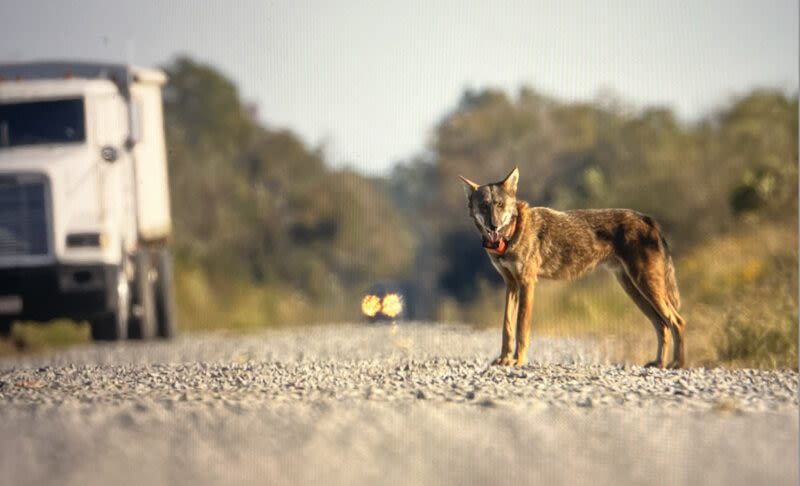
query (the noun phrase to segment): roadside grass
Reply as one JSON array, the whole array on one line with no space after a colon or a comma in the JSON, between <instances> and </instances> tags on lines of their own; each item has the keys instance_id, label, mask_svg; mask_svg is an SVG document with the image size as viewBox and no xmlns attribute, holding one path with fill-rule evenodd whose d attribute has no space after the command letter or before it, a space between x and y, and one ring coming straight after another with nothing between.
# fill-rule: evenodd
<instances>
[{"instance_id":1,"label":"roadside grass","mask_svg":"<svg viewBox=\"0 0 800 486\"><path fill-rule=\"evenodd\" d=\"M677 275L683 302L681 311L687 322L686 339L688 366L713 367L798 368L798 317L797 232L795 226L762 224L757 227L722 236L676 259ZM316 305L300 293L287 288L251 285L232 278L213 280L203 270L176 263L176 293L180 333L203 332L254 333L269 327L289 326L313 322L347 321L359 318L354 302L359 302L359 296L332 292L327 301ZM596 342L611 362L641 364L654 358L655 337L652 327L608 272L600 271L574 282L541 281L536 290L532 332L541 335L585 337ZM88 324L59 320L46 324L16 323L10 339L0 341L0 356L24 352L40 352L90 341ZM476 299L469 305L460 305L451 299L441 299L435 320L445 322L459 322L500 329L504 302L504 290L483 283Z\"/></svg>"},{"instance_id":2,"label":"roadside grass","mask_svg":"<svg viewBox=\"0 0 800 486\"><path fill-rule=\"evenodd\" d=\"M181 265L176 261L176 298L179 320L179 331L186 332L219 331L235 333L253 333L267 328L284 327L319 322L340 322L361 319L357 309L361 296L355 294L349 295L340 290L333 288L315 303L307 296L291 288L274 285L256 285L232 278L212 278L202 269Z\"/></svg>"},{"instance_id":3,"label":"roadside grass","mask_svg":"<svg viewBox=\"0 0 800 486\"><path fill-rule=\"evenodd\" d=\"M689 255L681 261L678 270L679 279L683 278L686 291L687 322L697 330L704 358L711 364L734 367L781 368L797 368L798 319L797 226L761 225L756 229L722 237Z\"/></svg>"},{"instance_id":4,"label":"roadside grass","mask_svg":"<svg viewBox=\"0 0 800 486\"><path fill-rule=\"evenodd\" d=\"M62 319L44 323L18 322L14 325L10 339L0 339L0 356L6 356L23 353L37 353L90 342L90 331L88 323L76 323L72 321Z\"/></svg>"},{"instance_id":5,"label":"roadside grass","mask_svg":"<svg viewBox=\"0 0 800 486\"><path fill-rule=\"evenodd\" d=\"M285 327L317 322L351 321L359 318L357 304L361 296L336 293L317 306L299 292L283 287L249 284L232 277L212 279L204 270L175 261L175 286L179 333L220 332L234 335L256 333L270 327ZM88 323L78 323L68 320L58 320L46 323L15 322L10 339L0 339L0 356L28 353L44 352L78 344L90 342L90 331Z\"/></svg>"},{"instance_id":6,"label":"roadside grass","mask_svg":"<svg viewBox=\"0 0 800 486\"><path fill-rule=\"evenodd\" d=\"M688 365L711 367L797 368L798 318L797 227L773 224L763 224L755 228L719 237L676 260L677 276L682 298L682 313L688 324L685 332ZM649 322L630 300L609 272L599 271L587 277L571 282L540 281L536 290L532 333L559 336L582 336L593 340L605 350L610 362L641 364L654 358L655 335ZM501 328L505 291L484 285L471 305L461 308L452 300L444 299L439 308L439 319Z\"/></svg>"}]
</instances>

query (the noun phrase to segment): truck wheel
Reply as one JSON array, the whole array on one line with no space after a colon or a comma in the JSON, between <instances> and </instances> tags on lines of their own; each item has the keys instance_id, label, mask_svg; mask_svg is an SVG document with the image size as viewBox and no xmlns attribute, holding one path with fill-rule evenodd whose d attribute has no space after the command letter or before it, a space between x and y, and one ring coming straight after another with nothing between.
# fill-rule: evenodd
<instances>
[{"instance_id":1,"label":"truck wheel","mask_svg":"<svg viewBox=\"0 0 800 486\"><path fill-rule=\"evenodd\" d=\"M136 274L134 286L134 310L128 331L128 336L133 339L151 339L155 337L157 324L156 321L154 287L151 275L152 267L150 251L146 249L142 249L136 252L135 260Z\"/></svg>"},{"instance_id":2,"label":"truck wheel","mask_svg":"<svg viewBox=\"0 0 800 486\"><path fill-rule=\"evenodd\" d=\"M12 326L12 320L7 318L0 318L0 338L4 339L10 337Z\"/></svg>"},{"instance_id":3,"label":"truck wheel","mask_svg":"<svg viewBox=\"0 0 800 486\"><path fill-rule=\"evenodd\" d=\"M116 287L112 290L115 301L115 310L107 314L91 320L90 323L92 340L109 341L113 341L125 339L128 333L130 302L130 287L125 272L120 268L117 272L117 282Z\"/></svg>"},{"instance_id":4,"label":"truck wheel","mask_svg":"<svg viewBox=\"0 0 800 486\"><path fill-rule=\"evenodd\" d=\"M162 248L157 251L155 264L157 276L155 283L155 303L157 326L157 336L163 338L171 338L175 336L177 332L177 325L171 255L168 249Z\"/></svg>"}]
</instances>

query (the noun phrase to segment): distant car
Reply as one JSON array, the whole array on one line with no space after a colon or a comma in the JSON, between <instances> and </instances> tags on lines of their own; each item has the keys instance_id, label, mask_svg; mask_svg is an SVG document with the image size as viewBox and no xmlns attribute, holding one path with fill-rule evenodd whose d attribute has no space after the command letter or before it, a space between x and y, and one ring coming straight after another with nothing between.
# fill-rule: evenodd
<instances>
[{"instance_id":1,"label":"distant car","mask_svg":"<svg viewBox=\"0 0 800 486\"><path fill-rule=\"evenodd\" d=\"M406 315L404 292L398 285L388 283L378 283L371 286L364 295L361 301L361 312L369 322L390 321L402 320Z\"/></svg>"}]
</instances>

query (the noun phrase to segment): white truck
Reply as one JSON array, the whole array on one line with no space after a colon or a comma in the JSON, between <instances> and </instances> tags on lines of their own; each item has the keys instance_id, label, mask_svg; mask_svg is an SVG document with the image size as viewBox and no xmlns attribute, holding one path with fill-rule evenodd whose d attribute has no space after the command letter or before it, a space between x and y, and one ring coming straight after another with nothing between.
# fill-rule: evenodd
<instances>
[{"instance_id":1,"label":"white truck","mask_svg":"<svg viewBox=\"0 0 800 486\"><path fill-rule=\"evenodd\" d=\"M161 94L167 76L161 71L124 65L96 63L38 62L0 65L0 335L9 335L14 320L44 321L60 317L89 322L94 340L144 339L174 336L176 325L171 263L167 245L171 229L167 167Z\"/></svg>"}]
</instances>

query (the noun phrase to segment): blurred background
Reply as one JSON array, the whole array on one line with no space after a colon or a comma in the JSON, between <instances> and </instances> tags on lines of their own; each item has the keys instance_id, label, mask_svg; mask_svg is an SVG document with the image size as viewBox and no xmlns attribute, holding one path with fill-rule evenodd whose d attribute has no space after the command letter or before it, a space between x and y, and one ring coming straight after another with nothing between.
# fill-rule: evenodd
<instances>
[{"instance_id":1,"label":"blurred background","mask_svg":"<svg viewBox=\"0 0 800 486\"><path fill-rule=\"evenodd\" d=\"M652 2L282 2L30 2L0 4L0 62L61 59L123 62L164 69L170 79L163 92L174 233L172 242L180 331L256 331L267 327L360 321L362 296L380 281L403 289L410 319L499 327L503 303L502 281L490 265L468 216L459 173L481 183L499 180L516 164L521 169L520 198L559 209L631 207L658 219L674 252L685 315L690 365L797 367L798 79L798 5L796 1ZM615 360L639 363L652 351L652 328L609 275L599 272L576 282L542 282L537 289L533 333L594 337ZM88 340L88 327L63 323L14 327L15 346L3 344L3 353Z\"/></svg>"}]
</instances>

